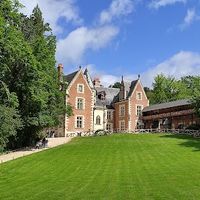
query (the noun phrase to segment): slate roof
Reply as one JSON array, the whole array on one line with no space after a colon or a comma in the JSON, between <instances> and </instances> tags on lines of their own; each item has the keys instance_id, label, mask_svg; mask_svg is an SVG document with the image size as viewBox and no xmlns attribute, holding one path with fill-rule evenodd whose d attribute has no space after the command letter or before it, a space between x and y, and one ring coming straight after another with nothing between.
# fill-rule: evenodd
<instances>
[{"instance_id":1,"label":"slate roof","mask_svg":"<svg viewBox=\"0 0 200 200\"><path fill-rule=\"evenodd\" d=\"M150 111L163 109L176 107L181 106L187 105L191 105L191 104L190 100L186 99L182 99L184 100L179 100L165 103L157 104L146 107L143 109L143 112L147 112Z\"/></svg>"},{"instance_id":2,"label":"slate roof","mask_svg":"<svg viewBox=\"0 0 200 200\"><path fill-rule=\"evenodd\" d=\"M101 100L97 98L96 101L95 106L102 107L104 105L102 101Z\"/></svg>"},{"instance_id":3,"label":"slate roof","mask_svg":"<svg viewBox=\"0 0 200 200\"><path fill-rule=\"evenodd\" d=\"M70 74L63 76L63 79L66 83L67 81L69 85L73 79L79 71L80 70L76 71Z\"/></svg>"},{"instance_id":4,"label":"slate roof","mask_svg":"<svg viewBox=\"0 0 200 200\"><path fill-rule=\"evenodd\" d=\"M120 90L121 89L115 88L110 88L98 87L100 88L96 88L97 92L97 102L99 101L98 97L98 93L103 92L105 92L106 96L105 95L105 100L100 100L100 101L102 104L102 106L105 105L110 108L112 107L111 105L114 99L118 94ZM99 104L100 106L100 103Z\"/></svg>"},{"instance_id":5,"label":"slate roof","mask_svg":"<svg viewBox=\"0 0 200 200\"><path fill-rule=\"evenodd\" d=\"M89 85L93 90L94 86L94 85L91 78L87 68L86 68L84 72L84 74L88 82Z\"/></svg>"},{"instance_id":6,"label":"slate roof","mask_svg":"<svg viewBox=\"0 0 200 200\"><path fill-rule=\"evenodd\" d=\"M134 81L132 81L131 83L129 82L129 88L126 88L126 87L128 87L128 85L125 85L125 89L126 89L126 91L128 91L128 94L126 98L128 99L131 95L133 91L135 89L136 84L137 84L138 80L134 80ZM127 84L127 83L126 84ZM128 90L127 90L128 89Z\"/></svg>"},{"instance_id":7,"label":"slate roof","mask_svg":"<svg viewBox=\"0 0 200 200\"><path fill-rule=\"evenodd\" d=\"M138 80L135 80L131 82L124 82L125 90L127 95L126 98L127 100L131 95L132 93L135 88L136 84L137 84ZM119 92L118 95L114 98L113 102L118 102L119 100Z\"/></svg>"}]
</instances>

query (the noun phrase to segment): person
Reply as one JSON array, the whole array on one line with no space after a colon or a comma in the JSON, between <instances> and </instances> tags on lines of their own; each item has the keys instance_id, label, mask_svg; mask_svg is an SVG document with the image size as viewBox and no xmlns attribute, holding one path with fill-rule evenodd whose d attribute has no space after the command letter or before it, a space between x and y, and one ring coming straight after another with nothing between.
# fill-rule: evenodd
<instances>
[{"instance_id":1,"label":"person","mask_svg":"<svg viewBox=\"0 0 200 200\"><path fill-rule=\"evenodd\" d=\"M42 146L45 147L46 145L46 140L45 136L42 140Z\"/></svg>"},{"instance_id":2,"label":"person","mask_svg":"<svg viewBox=\"0 0 200 200\"><path fill-rule=\"evenodd\" d=\"M42 145L42 141L41 140L37 142L35 147L36 149L40 149L40 148Z\"/></svg>"},{"instance_id":3,"label":"person","mask_svg":"<svg viewBox=\"0 0 200 200\"><path fill-rule=\"evenodd\" d=\"M40 145L38 141L36 144L36 147L34 148L39 149Z\"/></svg>"}]
</instances>

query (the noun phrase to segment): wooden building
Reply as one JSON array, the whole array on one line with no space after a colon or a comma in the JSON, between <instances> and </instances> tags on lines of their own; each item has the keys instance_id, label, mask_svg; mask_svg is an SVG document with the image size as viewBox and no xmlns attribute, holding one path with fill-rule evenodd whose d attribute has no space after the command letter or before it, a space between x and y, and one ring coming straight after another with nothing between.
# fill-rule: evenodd
<instances>
[{"instance_id":1,"label":"wooden building","mask_svg":"<svg viewBox=\"0 0 200 200\"><path fill-rule=\"evenodd\" d=\"M162 129L183 129L188 127L191 125L198 124L200 123L200 119L198 119L192 106L191 102L188 100L179 100L177 101L176 101L149 106L143 109L143 113L142 120L144 124L144 128L149 129L153 128Z\"/></svg>"}]
</instances>

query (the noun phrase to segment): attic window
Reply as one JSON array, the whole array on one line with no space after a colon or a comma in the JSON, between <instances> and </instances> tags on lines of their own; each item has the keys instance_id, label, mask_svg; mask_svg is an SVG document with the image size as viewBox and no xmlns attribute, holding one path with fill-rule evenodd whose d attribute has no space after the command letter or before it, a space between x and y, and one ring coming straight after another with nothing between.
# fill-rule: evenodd
<instances>
[{"instance_id":1,"label":"attic window","mask_svg":"<svg viewBox=\"0 0 200 200\"><path fill-rule=\"evenodd\" d=\"M84 93L84 85L82 84L78 84L77 87L77 92L80 93Z\"/></svg>"},{"instance_id":2,"label":"attic window","mask_svg":"<svg viewBox=\"0 0 200 200\"><path fill-rule=\"evenodd\" d=\"M142 93L141 92L137 92L137 100L142 100Z\"/></svg>"},{"instance_id":3,"label":"attic window","mask_svg":"<svg viewBox=\"0 0 200 200\"><path fill-rule=\"evenodd\" d=\"M98 96L99 99L101 100L105 100L105 94L104 93L100 93Z\"/></svg>"}]
</instances>

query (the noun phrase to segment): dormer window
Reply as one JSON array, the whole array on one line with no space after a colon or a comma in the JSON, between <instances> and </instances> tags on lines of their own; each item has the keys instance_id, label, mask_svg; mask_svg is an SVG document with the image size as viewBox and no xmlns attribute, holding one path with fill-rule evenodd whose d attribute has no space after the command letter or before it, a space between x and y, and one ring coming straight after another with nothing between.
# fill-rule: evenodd
<instances>
[{"instance_id":1,"label":"dormer window","mask_svg":"<svg viewBox=\"0 0 200 200\"><path fill-rule=\"evenodd\" d=\"M77 87L77 92L80 93L84 93L84 85L82 84L78 84Z\"/></svg>"},{"instance_id":2,"label":"dormer window","mask_svg":"<svg viewBox=\"0 0 200 200\"><path fill-rule=\"evenodd\" d=\"M104 92L100 92L102 93L98 94L98 98L101 100L105 100L105 93Z\"/></svg>"}]
</instances>

